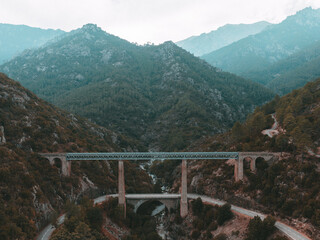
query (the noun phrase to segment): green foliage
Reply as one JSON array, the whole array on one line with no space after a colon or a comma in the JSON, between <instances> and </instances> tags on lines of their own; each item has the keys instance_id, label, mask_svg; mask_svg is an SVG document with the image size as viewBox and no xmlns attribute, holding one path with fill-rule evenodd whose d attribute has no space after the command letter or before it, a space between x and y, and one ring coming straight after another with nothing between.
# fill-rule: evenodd
<instances>
[{"instance_id":1,"label":"green foliage","mask_svg":"<svg viewBox=\"0 0 320 240\"><path fill-rule=\"evenodd\" d=\"M253 80L266 85L268 82L272 81L271 89L278 90L281 94L290 92L294 88L302 87L308 81L319 76L319 54L320 26L318 22L319 9L315 10L307 8L288 18L282 22L274 25L255 35L249 36L234 43L205 55L201 57L212 65L222 69ZM311 46L316 43L318 47Z\"/></svg>"},{"instance_id":2,"label":"green foliage","mask_svg":"<svg viewBox=\"0 0 320 240\"><path fill-rule=\"evenodd\" d=\"M259 108L257 108L253 114L249 116L247 120L244 124L236 123L231 130L231 135L234 143L238 145L239 150L247 151L260 150L268 150L276 152L281 151L296 152L294 151L301 152L306 151L306 148L315 148L320 132L319 128L320 118L320 108L318 104L320 97L320 79L307 85L303 88L295 91L281 98L277 97L269 103ZM261 131L272 127L273 121L270 117L270 112L276 113L276 117L281 127L285 129L286 132L278 135L271 139L266 136L261 134Z\"/></svg>"},{"instance_id":3,"label":"green foliage","mask_svg":"<svg viewBox=\"0 0 320 240\"><path fill-rule=\"evenodd\" d=\"M197 199L192 201L191 203L192 209L193 214L197 216L200 216L202 212L203 209L203 205L202 200L200 197L198 198Z\"/></svg>"},{"instance_id":4,"label":"green foliage","mask_svg":"<svg viewBox=\"0 0 320 240\"><path fill-rule=\"evenodd\" d=\"M256 216L252 219L251 219L248 225L247 234L246 240L266 240L275 230L274 223L275 225L275 220L271 217L269 216L262 221L259 216Z\"/></svg>"},{"instance_id":5,"label":"green foliage","mask_svg":"<svg viewBox=\"0 0 320 240\"><path fill-rule=\"evenodd\" d=\"M193 220L193 226L195 230L193 232L200 232L205 230L209 231L213 231L217 229L218 225L222 225L233 217L233 213L231 211L231 205L229 204L225 204L222 206L216 206L204 205L200 197L191 202L192 210L192 212L195 217Z\"/></svg>"},{"instance_id":6,"label":"green foliage","mask_svg":"<svg viewBox=\"0 0 320 240\"><path fill-rule=\"evenodd\" d=\"M224 204L224 205L218 208L217 217L217 221L219 225L223 225L224 223L225 222L229 220L233 217L233 213L231 211L231 205L229 204Z\"/></svg>"},{"instance_id":7,"label":"green foliage","mask_svg":"<svg viewBox=\"0 0 320 240\"><path fill-rule=\"evenodd\" d=\"M102 204L102 207L107 216L114 222L120 226L124 226L131 229L130 235L126 237L126 240L133 240L137 239L142 240L147 240L152 239L157 240L161 240L161 237L157 234L156 229L156 223L154 219L150 215L146 215L138 214L134 213L133 209L131 205L127 205L126 212L126 219L124 216L122 209L118 205L118 198L111 198Z\"/></svg>"},{"instance_id":8,"label":"green foliage","mask_svg":"<svg viewBox=\"0 0 320 240\"><path fill-rule=\"evenodd\" d=\"M100 207L92 206L93 203L87 198L83 198L80 205L76 205L69 201L66 207L67 212L66 219L62 227L58 228L58 229L52 237L51 239L57 240L68 239L72 240L75 239L84 240L88 239L93 240L107 240L108 238L104 236L101 232L103 220L102 214L102 210Z\"/></svg>"},{"instance_id":9,"label":"green foliage","mask_svg":"<svg viewBox=\"0 0 320 240\"><path fill-rule=\"evenodd\" d=\"M81 118L67 113L56 108L41 100L17 83L7 78L4 74L0 74L0 126L3 126L6 143L0 145L0 221L4 221L0 226L0 239L33 239L39 230L36 226L42 227L50 221L54 220L63 209L68 209L75 215L80 210L66 202L72 196L83 194L90 194L94 196L92 189L87 192L83 193L81 181L87 182L87 178L104 192L112 192L116 187L117 176L113 174L117 169L117 164L113 162L108 163L102 162L72 162L72 173L70 177L61 176L61 168L59 164L50 165L49 161L39 156L36 152L74 152L93 151L97 152L122 151L121 144L123 148L132 148L136 144L128 139L123 140L123 136L116 137L114 133L89 122ZM151 182L151 178L134 163L125 163L126 184L127 190L138 192L151 192L153 187ZM78 217L69 221L69 230L74 231L79 222ZM89 217L90 221L86 220L89 227L94 227L99 220ZM117 140L113 144L112 136Z\"/></svg>"},{"instance_id":10,"label":"green foliage","mask_svg":"<svg viewBox=\"0 0 320 240\"><path fill-rule=\"evenodd\" d=\"M138 141L146 147L156 147L165 151L172 151L183 150L195 140L199 139L203 136L227 130L237 120L244 120L245 116L255 107L272 98L273 93L260 85L228 73L222 72L216 69L170 42L155 46L150 45L138 46L107 33L95 26L85 26L40 49L29 51L27 55L17 57L14 62L9 62L1 66L0 69L19 81L41 97L69 111L88 118L100 125L121 133ZM89 41L87 35L91 36Z\"/></svg>"}]
</instances>

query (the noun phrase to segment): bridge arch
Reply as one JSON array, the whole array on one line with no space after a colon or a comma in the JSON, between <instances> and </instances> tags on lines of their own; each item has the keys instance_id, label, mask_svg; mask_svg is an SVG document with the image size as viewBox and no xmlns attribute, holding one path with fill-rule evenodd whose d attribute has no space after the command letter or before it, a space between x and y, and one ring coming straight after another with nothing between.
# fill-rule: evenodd
<instances>
[{"instance_id":1,"label":"bridge arch","mask_svg":"<svg viewBox=\"0 0 320 240\"><path fill-rule=\"evenodd\" d=\"M264 152L240 152L239 155L238 159L235 164L234 174L235 178L235 181L243 180L243 166L245 159L250 159L250 167L251 171L256 171L256 163L257 159L264 159L266 162L271 163L279 158L279 154L278 153Z\"/></svg>"},{"instance_id":2,"label":"bridge arch","mask_svg":"<svg viewBox=\"0 0 320 240\"><path fill-rule=\"evenodd\" d=\"M139 200L135 199L127 199L127 203L132 204L134 207L134 212L137 213L140 207L147 203L154 202L159 202L163 204L170 212L171 209L175 209L178 207L179 203L179 199L161 199L158 198L154 199L143 199Z\"/></svg>"},{"instance_id":3,"label":"bridge arch","mask_svg":"<svg viewBox=\"0 0 320 240\"><path fill-rule=\"evenodd\" d=\"M66 158L66 154L64 153L41 153L40 155L45 158L49 160L50 165L58 167L60 170L61 168L61 174L64 176L70 176L71 172L71 161L67 161Z\"/></svg>"}]
</instances>

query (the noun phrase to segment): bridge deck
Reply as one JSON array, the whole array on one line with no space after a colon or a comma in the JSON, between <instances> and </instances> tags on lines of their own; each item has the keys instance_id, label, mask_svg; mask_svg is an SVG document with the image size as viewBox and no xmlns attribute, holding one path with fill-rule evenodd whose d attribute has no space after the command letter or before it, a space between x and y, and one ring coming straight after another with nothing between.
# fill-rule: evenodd
<instances>
[{"instance_id":1,"label":"bridge deck","mask_svg":"<svg viewBox=\"0 0 320 240\"><path fill-rule=\"evenodd\" d=\"M122 153L66 153L66 159L70 161L73 160L131 160L179 160L202 159L233 159L238 158L239 154L238 152L129 152Z\"/></svg>"}]
</instances>

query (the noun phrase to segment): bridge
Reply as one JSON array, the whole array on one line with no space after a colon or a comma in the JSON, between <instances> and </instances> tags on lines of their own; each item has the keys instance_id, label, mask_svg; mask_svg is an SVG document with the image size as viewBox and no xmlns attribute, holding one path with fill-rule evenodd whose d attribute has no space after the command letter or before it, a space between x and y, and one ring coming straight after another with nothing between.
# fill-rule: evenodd
<instances>
[{"instance_id":1,"label":"bridge","mask_svg":"<svg viewBox=\"0 0 320 240\"><path fill-rule=\"evenodd\" d=\"M181 193L179 194L180 198L180 213L181 217L185 217L188 213L187 184L187 160L224 160L235 159L234 172L235 181L243 180L243 164L244 160L250 160L250 169L255 172L256 168L256 158L262 158L267 161L271 161L278 158L279 154L267 152L129 152L124 152L122 153L40 153L40 155L48 159L52 166L58 159L61 163L61 174L65 176L70 176L71 172L71 161L97 161L95 160L103 161L118 161L118 203L124 210L124 215L126 211L125 177L124 179L124 160L182 160L181 173ZM154 195L160 202L160 200L168 207L172 206L168 201L168 199L163 199L159 196ZM146 199L135 199L139 201Z\"/></svg>"}]
</instances>

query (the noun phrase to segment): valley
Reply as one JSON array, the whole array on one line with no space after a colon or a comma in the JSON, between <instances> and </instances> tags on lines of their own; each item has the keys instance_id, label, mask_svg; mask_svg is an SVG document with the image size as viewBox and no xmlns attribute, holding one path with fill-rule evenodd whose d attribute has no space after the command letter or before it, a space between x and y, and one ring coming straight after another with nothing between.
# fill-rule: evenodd
<instances>
[{"instance_id":1,"label":"valley","mask_svg":"<svg viewBox=\"0 0 320 240\"><path fill-rule=\"evenodd\" d=\"M142 44L129 41L112 33L114 28L89 23L65 30L0 23L0 239L7 240L75 240L185 240L190 239L209 240L320 240L320 97L319 49L320 33L320 9L306 7L275 22L265 20L261 21L220 25L212 30L177 41L169 40L156 44L150 42Z\"/></svg>"}]
</instances>

